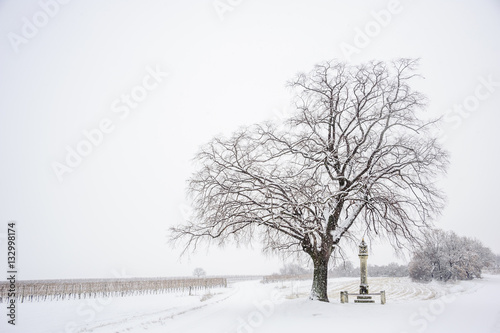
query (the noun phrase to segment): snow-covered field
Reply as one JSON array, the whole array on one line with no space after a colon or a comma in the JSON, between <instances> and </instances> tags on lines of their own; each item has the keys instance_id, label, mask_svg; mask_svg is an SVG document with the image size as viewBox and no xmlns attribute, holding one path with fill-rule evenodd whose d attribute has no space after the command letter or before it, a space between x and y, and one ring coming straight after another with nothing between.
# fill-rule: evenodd
<instances>
[{"instance_id":1,"label":"snow-covered field","mask_svg":"<svg viewBox=\"0 0 500 333\"><path fill-rule=\"evenodd\" d=\"M381 305L378 298L376 304L354 304L352 300L347 304L339 304L339 290L356 291L360 279L352 278L329 279L329 290L330 304L306 300L311 281L292 281L264 284L257 281L231 283L227 288L213 289L209 292L199 292L195 295L181 294L166 294L117 298L24 303L18 305L16 326L7 325L5 302L0 328L0 332L24 332L28 333L45 332L151 332L186 333L199 332L236 333L265 332L280 333L309 332L318 328L323 332L437 332L441 333L476 332L500 332L500 276L487 275L484 279L450 284L435 283L425 284L412 283L408 278L373 278L369 279L371 292L386 290L387 304Z\"/></svg>"}]
</instances>

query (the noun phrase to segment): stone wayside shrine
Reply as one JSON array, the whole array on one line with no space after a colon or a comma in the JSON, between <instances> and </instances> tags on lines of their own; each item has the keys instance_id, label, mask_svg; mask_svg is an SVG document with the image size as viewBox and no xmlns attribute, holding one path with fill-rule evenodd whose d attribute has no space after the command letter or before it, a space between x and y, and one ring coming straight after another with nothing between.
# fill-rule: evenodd
<instances>
[{"instance_id":1,"label":"stone wayside shrine","mask_svg":"<svg viewBox=\"0 0 500 333\"><path fill-rule=\"evenodd\" d=\"M360 269L360 277L361 277L359 294L352 293L350 294L346 291L341 291L340 294L341 303L349 303L349 295L356 296L358 297L353 301L356 303L375 303L375 300L372 299L372 296L379 295L381 299L381 304L386 304L385 290L378 293L369 293L369 289L367 277L367 265L368 253L367 246L363 239L359 247Z\"/></svg>"}]
</instances>

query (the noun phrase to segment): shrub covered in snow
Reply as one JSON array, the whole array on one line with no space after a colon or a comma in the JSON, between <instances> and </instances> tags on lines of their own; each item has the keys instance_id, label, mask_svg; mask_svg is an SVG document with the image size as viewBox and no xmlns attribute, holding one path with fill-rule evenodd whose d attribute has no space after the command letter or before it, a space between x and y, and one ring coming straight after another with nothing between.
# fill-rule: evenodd
<instances>
[{"instance_id":1,"label":"shrub covered in snow","mask_svg":"<svg viewBox=\"0 0 500 333\"><path fill-rule=\"evenodd\" d=\"M474 278L480 278L482 269L490 266L494 264L495 257L491 250L483 245L480 241L466 237L457 236L453 231L432 230L425 234L425 238L423 244L414 252L412 260L408 266L410 277L415 281L427 282L433 280L445 281L454 280L470 280Z\"/></svg>"}]
</instances>

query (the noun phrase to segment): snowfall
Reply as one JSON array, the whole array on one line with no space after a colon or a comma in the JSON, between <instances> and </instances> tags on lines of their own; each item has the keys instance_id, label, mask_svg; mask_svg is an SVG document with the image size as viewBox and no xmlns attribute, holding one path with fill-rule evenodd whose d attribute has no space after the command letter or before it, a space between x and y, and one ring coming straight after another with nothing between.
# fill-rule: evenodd
<instances>
[{"instance_id":1,"label":"snowfall","mask_svg":"<svg viewBox=\"0 0 500 333\"><path fill-rule=\"evenodd\" d=\"M404 333L423 332L456 333L460 332L477 333L500 332L500 276L486 275L481 279L446 284L435 282L424 284L411 282L408 278L373 278L369 280L371 293L386 290L387 304L381 305L379 296L374 296L375 304L355 304L351 295L348 304L341 304L339 294L342 289L355 293L360 280L353 278L338 278L329 280L329 303L308 300L307 296L312 281L291 281L263 284L258 280L230 282L227 288L198 291L192 294L180 293L95 299L18 303L15 326L7 324L6 304L2 303L4 314L0 326L0 332L21 332L25 333L48 332L149 332L187 333L198 332L210 333L295 332L393 332Z\"/></svg>"}]
</instances>

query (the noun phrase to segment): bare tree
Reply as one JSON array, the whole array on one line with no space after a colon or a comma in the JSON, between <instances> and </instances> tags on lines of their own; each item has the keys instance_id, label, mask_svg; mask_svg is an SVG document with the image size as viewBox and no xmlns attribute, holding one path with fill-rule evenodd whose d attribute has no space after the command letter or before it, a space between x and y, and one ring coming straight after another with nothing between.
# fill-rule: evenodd
<instances>
[{"instance_id":1,"label":"bare tree","mask_svg":"<svg viewBox=\"0 0 500 333\"><path fill-rule=\"evenodd\" d=\"M430 128L434 121L421 121L416 114L426 105L424 96L410 88L409 82L415 75L416 61L401 59L390 64L376 62L355 66L334 62L318 64L310 73L298 75L289 85L296 91L296 112L283 124L275 125L267 123L239 130L229 138L216 137L201 149L196 158L199 163L198 171L190 178L189 189L193 202L195 215L191 222L171 229L173 241L184 238L188 248L194 248L202 240L214 241L221 245L229 240L238 243L249 242L256 238L264 244L266 250L292 252L303 251L309 255L314 265L314 272L311 298L328 302L327 289L328 262L342 239L354 239L359 232L367 236L387 236L396 248L416 238L420 227L427 227L434 217L442 209L443 197L434 184L436 177L446 169L447 155L433 137Z\"/></svg>"},{"instance_id":2,"label":"bare tree","mask_svg":"<svg viewBox=\"0 0 500 333\"><path fill-rule=\"evenodd\" d=\"M198 278L206 276L206 271L202 268L198 267L196 268L195 268L193 272L193 276L197 277Z\"/></svg>"}]
</instances>

